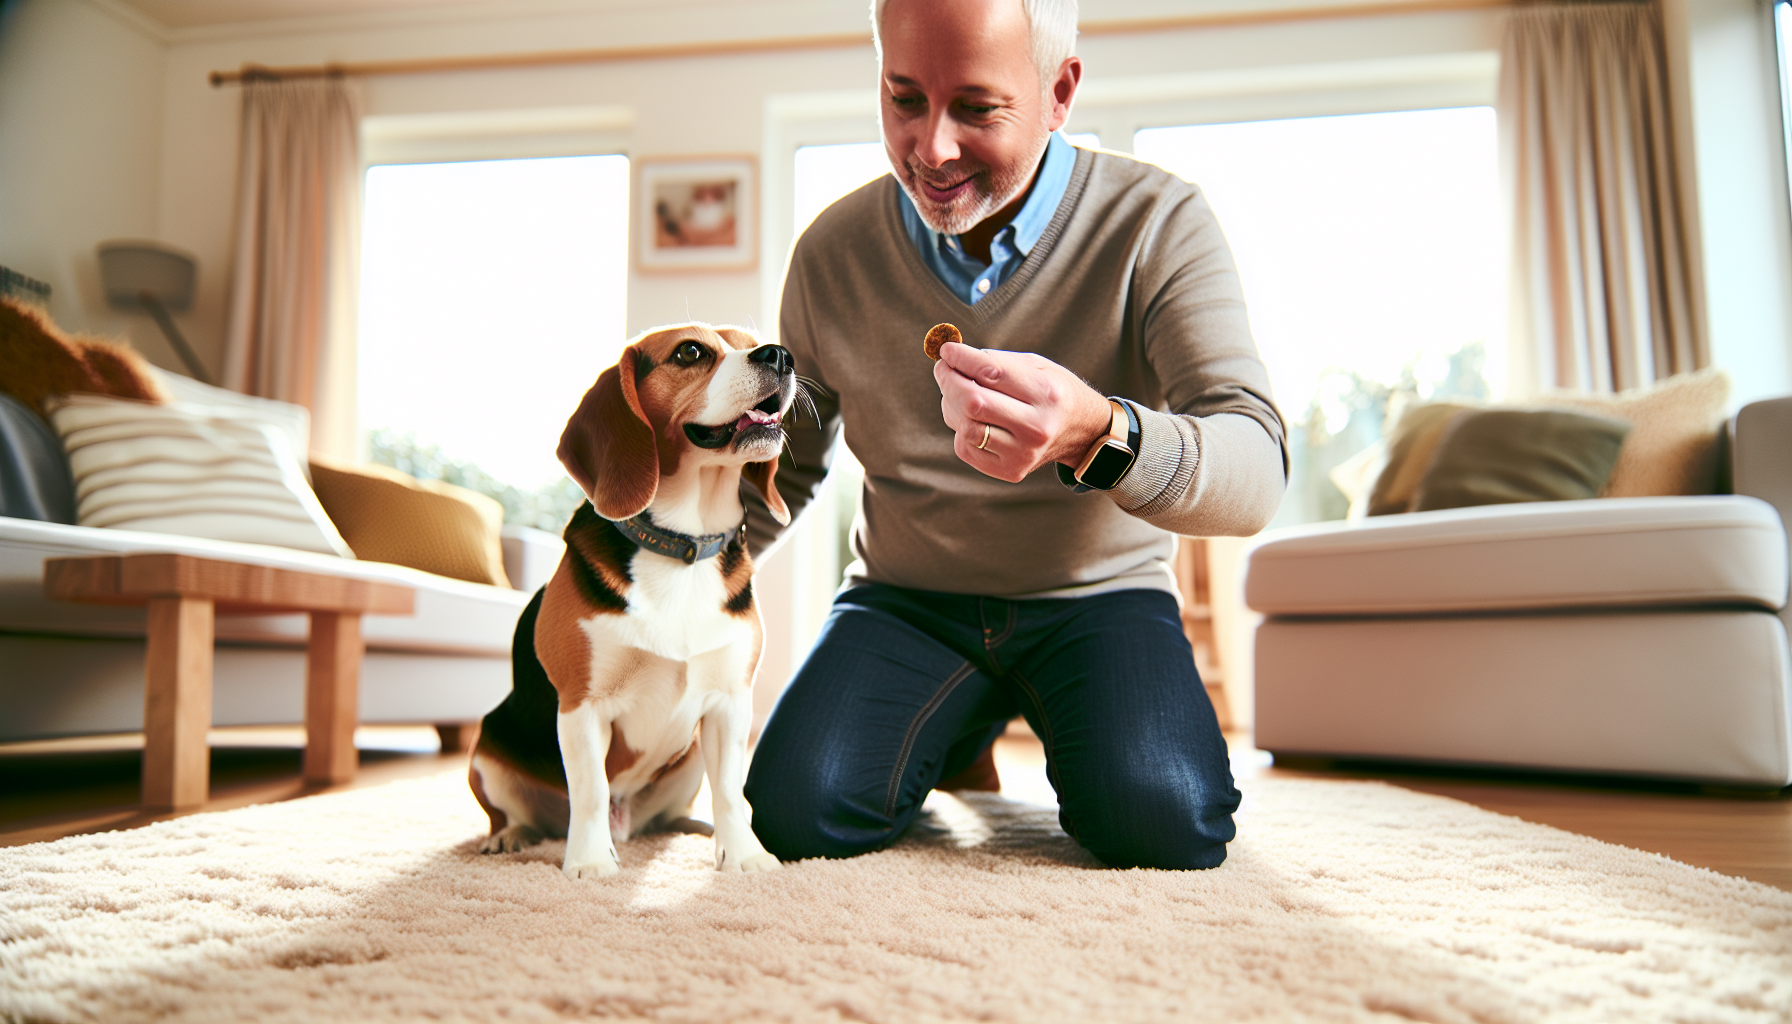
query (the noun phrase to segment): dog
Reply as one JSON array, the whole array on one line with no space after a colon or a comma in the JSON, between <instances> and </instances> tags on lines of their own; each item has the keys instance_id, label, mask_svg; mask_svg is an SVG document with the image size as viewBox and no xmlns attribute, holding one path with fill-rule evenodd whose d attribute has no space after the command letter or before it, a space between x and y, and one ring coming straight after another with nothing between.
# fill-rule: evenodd
<instances>
[{"instance_id":1,"label":"dog","mask_svg":"<svg viewBox=\"0 0 1792 1024\"><path fill-rule=\"evenodd\" d=\"M555 574L524 611L513 641L513 692L485 718L470 761L469 782L492 827L481 852L513 852L550 836L567 838L562 871L574 880L607 876L620 870L614 842L653 828L714 834L717 869L754 873L780 866L753 833L743 789L751 710L750 689L762 649L763 627L754 599L739 481L743 476L757 488L774 517L787 525L790 515L774 484L785 419L799 391L791 353L742 329L693 323L653 330L633 340L587 392L561 438L557 456L587 497L565 530L567 550ZM713 797L714 828L688 818L706 770Z\"/></svg>"}]
</instances>

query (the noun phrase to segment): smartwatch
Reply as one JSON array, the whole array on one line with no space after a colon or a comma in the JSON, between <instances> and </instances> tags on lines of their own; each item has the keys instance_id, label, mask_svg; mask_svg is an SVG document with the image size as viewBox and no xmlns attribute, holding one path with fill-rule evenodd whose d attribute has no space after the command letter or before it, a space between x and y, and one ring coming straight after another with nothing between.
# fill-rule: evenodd
<instances>
[{"instance_id":1,"label":"smartwatch","mask_svg":"<svg viewBox=\"0 0 1792 1024\"><path fill-rule=\"evenodd\" d=\"M1088 451L1074 470L1062 464L1056 467L1061 482L1080 493L1092 490L1110 490L1120 482L1136 460L1140 437L1140 429L1136 415L1129 404L1116 398L1110 397L1111 416L1109 432L1098 440Z\"/></svg>"}]
</instances>

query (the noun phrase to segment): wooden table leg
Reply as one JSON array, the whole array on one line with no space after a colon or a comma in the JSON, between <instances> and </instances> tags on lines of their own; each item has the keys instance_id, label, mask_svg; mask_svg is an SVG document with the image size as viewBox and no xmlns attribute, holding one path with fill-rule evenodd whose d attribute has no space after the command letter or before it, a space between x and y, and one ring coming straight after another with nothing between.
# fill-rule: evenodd
<instances>
[{"instance_id":1,"label":"wooden table leg","mask_svg":"<svg viewBox=\"0 0 1792 1024\"><path fill-rule=\"evenodd\" d=\"M311 612L307 664L306 720L307 742L304 760L304 779L309 783L323 784L347 782L353 779L359 763L353 737L358 719L358 691L359 671L364 651L359 613Z\"/></svg>"},{"instance_id":2,"label":"wooden table leg","mask_svg":"<svg viewBox=\"0 0 1792 1024\"><path fill-rule=\"evenodd\" d=\"M201 806L209 796L209 748L206 734L211 725L214 623L214 604L208 599L157 596L149 600L146 665L145 743L142 771L142 799L145 807L161 810L179 810Z\"/></svg>"}]
</instances>

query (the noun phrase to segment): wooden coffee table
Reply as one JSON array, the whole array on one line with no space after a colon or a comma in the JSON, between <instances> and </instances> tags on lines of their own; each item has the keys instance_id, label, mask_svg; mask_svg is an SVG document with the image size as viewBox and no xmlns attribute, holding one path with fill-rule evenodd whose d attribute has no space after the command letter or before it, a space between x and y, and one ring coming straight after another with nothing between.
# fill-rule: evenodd
<instances>
[{"instance_id":1,"label":"wooden coffee table","mask_svg":"<svg viewBox=\"0 0 1792 1024\"><path fill-rule=\"evenodd\" d=\"M360 665L364 652L360 621L362 613L412 615L415 595L410 587L312 572L268 567L176 554L142 554L46 559L44 583L48 598L87 603L148 607L142 798L148 808L178 810L201 806L209 794L209 749L206 735L211 724L214 621L216 615L306 612L310 617L306 680L304 776L307 782L325 784L352 780L359 762L354 745Z\"/></svg>"}]
</instances>

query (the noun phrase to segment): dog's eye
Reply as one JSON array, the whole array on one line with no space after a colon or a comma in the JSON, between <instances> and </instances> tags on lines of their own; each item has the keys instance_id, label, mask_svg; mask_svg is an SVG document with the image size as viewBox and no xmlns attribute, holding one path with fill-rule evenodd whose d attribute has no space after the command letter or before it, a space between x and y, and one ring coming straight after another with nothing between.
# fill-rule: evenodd
<instances>
[{"instance_id":1,"label":"dog's eye","mask_svg":"<svg viewBox=\"0 0 1792 1024\"><path fill-rule=\"evenodd\" d=\"M704 349L698 344L692 341L686 341L677 346L672 353L671 357L674 362L681 366L692 366L701 360L704 354Z\"/></svg>"}]
</instances>

